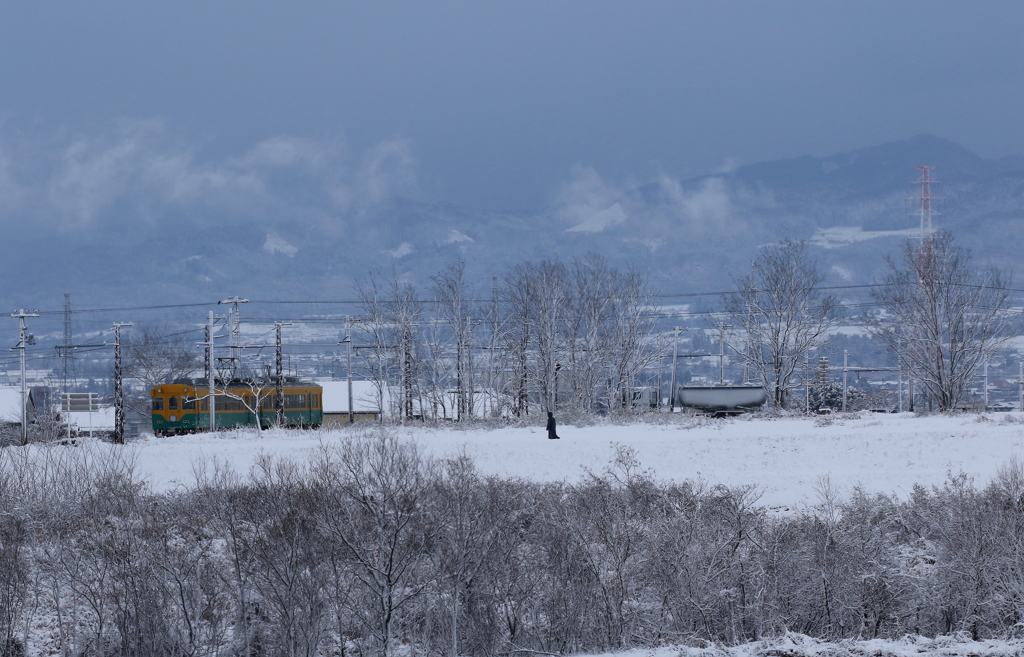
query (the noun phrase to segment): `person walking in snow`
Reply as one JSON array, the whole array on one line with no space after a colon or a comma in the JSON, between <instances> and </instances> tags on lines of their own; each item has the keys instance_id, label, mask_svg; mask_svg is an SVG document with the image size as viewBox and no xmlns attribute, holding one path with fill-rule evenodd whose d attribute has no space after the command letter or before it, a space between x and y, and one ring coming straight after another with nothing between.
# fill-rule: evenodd
<instances>
[{"instance_id":1,"label":"person walking in snow","mask_svg":"<svg viewBox=\"0 0 1024 657\"><path fill-rule=\"evenodd\" d=\"M546 428L548 433L548 439L560 439L556 432L556 421L553 415L549 410Z\"/></svg>"}]
</instances>

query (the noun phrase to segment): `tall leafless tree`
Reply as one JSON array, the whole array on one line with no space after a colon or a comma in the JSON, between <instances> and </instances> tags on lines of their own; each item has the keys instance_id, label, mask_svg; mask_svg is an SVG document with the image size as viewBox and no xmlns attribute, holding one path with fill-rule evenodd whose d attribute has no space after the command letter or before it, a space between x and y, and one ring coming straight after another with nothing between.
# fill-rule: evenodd
<instances>
[{"instance_id":1,"label":"tall leafless tree","mask_svg":"<svg viewBox=\"0 0 1024 657\"><path fill-rule=\"evenodd\" d=\"M418 377L420 373L419 350L419 328L425 309L414 285L402 280L394 270L386 280L380 272L371 271L367 277L357 282L356 291L366 317L358 326L363 335L366 348L361 350L368 374L375 384L382 410L386 392L392 390L397 394L391 395L397 416L403 419L412 418L416 405Z\"/></svg>"},{"instance_id":2,"label":"tall leafless tree","mask_svg":"<svg viewBox=\"0 0 1024 657\"><path fill-rule=\"evenodd\" d=\"M993 268L982 269L973 265L970 251L955 244L951 233L942 232L930 236L919 244L909 240L903 244L900 261L888 259L889 271L872 294L885 313L869 315L872 331L894 351L901 365L924 389L940 411L953 410L962 403L970 381L980 366L1006 345L1011 334L1012 322L1008 312L1010 275Z\"/></svg>"},{"instance_id":3,"label":"tall leafless tree","mask_svg":"<svg viewBox=\"0 0 1024 657\"><path fill-rule=\"evenodd\" d=\"M473 415L473 397L474 391L472 362L473 336L472 309L465 278L465 263L460 260L430 278L436 317L448 325L451 333L455 354L455 386L458 418L462 420Z\"/></svg>"},{"instance_id":4,"label":"tall leafless tree","mask_svg":"<svg viewBox=\"0 0 1024 657\"><path fill-rule=\"evenodd\" d=\"M434 463L421 457L416 446L383 432L323 450L314 465L315 482L323 497L318 513L319 523L324 533L351 564L361 597L350 602L350 609L361 621L369 634L375 638L379 657L389 657L396 652L395 626L400 612L431 583L430 575L421 571L427 567L439 517L431 509L430 494L436 471Z\"/></svg>"},{"instance_id":5,"label":"tall leafless tree","mask_svg":"<svg viewBox=\"0 0 1024 657\"><path fill-rule=\"evenodd\" d=\"M202 368L202 361L194 346L194 340L190 340L189 333L175 332L164 326L142 324L134 328L131 333L131 342L128 347L128 358L124 376L137 380L142 387L145 394L140 397L129 395L125 402L133 411L144 416L149 414L149 389L181 377L189 376Z\"/></svg>"},{"instance_id":6,"label":"tall leafless tree","mask_svg":"<svg viewBox=\"0 0 1024 657\"><path fill-rule=\"evenodd\" d=\"M510 377L508 388L512 396L512 411L515 416L529 415L529 368L530 346L534 338L534 327L537 311L535 305L536 288L532 263L521 263L504 276L504 284L501 290L501 299L505 307L507 320L502 335L502 348L506 350L509 359Z\"/></svg>"},{"instance_id":7,"label":"tall leafless tree","mask_svg":"<svg viewBox=\"0 0 1024 657\"><path fill-rule=\"evenodd\" d=\"M750 274L737 280L737 291L725 298L726 313L733 325L740 328L743 345L733 347L769 388L771 398L777 407L785 407L789 391L795 387L794 375L806 353L819 348L827 338L827 331L837 323L837 299L831 295L822 294L818 287L824 278L810 259L804 242L785 240L778 244L763 247L752 262Z\"/></svg>"}]
</instances>

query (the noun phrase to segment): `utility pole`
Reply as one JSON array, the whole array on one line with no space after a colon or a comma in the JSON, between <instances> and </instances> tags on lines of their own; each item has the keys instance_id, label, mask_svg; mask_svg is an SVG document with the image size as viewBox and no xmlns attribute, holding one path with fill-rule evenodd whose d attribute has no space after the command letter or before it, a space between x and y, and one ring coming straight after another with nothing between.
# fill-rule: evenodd
<instances>
[{"instance_id":1,"label":"utility pole","mask_svg":"<svg viewBox=\"0 0 1024 657\"><path fill-rule=\"evenodd\" d=\"M28 445L27 425L28 423L27 412L26 362L25 350L27 346L36 345L35 335L27 332L26 317L40 317L38 312L30 313L22 309L11 313L10 317L19 319L19 343L14 349L20 350L21 397L22 445Z\"/></svg>"},{"instance_id":2,"label":"utility pole","mask_svg":"<svg viewBox=\"0 0 1024 657\"><path fill-rule=\"evenodd\" d=\"M674 411L675 407L676 387L676 372L678 357L678 340L680 331L685 330L678 326L674 327L674 344L671 375L670 380L670 413Z\"/></svg>"},{"instance_id":3,"label":"utility pole","mask_svg":"<svg viewBox=\"0 0 1024 657\"><path fill-rule=\"evenodd\" d=\"M1024 411L1024 360L1019 365L1018 389L1019 405L1019 410Z\"/></svg>"},{"instance_id":4,"label":"utility pole","mask_svg":"<svg viewBox=\"0 0 1024 657\"><path fill-rule=\"evenodd\" d=\"M275 382L276 386L275 399L276 422L279 427L284 426L284 386L283 363L282 334L281 330L283 326L291 326L291 322L275 322L276 340L275 347L276 345L275 357L276 373Z\"/></svg>"},{"instance_id":5,"label":"utility pole","mask_svg":"<svg viewBox=\"0 0 1024 657\"><path fill-rule=\"evenodd\" d=\"M984 412L988 413L989 401L989 397L988 388L989 384L988 361L986 360L984 364Z\"/></svg>"},{"instance_id":6,"label":"utility pole","mask_svg":"<svg viewBox=\"0 0 1024 657\"><path fill-rule=\"evenodd\" d=\"M845 414L847 410L847 384L848 362L848 350L844 350L843 379L843 387L842 410Z\"/></svg>"},{"instance_id":7,"label":"utility pole","mask_svg":"<svg viewBox=\"0 0 1024 657\"><path fill-rule=\"evenodd\" d=\"M805 414L810 415L810 404L809 399L810 385L809 356L809 352L805 352L805 366L804 370L805 386Z\"/></svg>"},{"instance_id":8,"label":"utility pole","mask_svg":"<svg viewBox=\"0 0 1024 657\"><path fill-rule=\"evenodd\" d=\"M471 418L474 417L475 405L475 379L472 354L473 350L473 324L471 319L467 316L466 320L467 328L466 333L467 337L466 354L466 361L468 384L468 390L466 393L468 397L467 404L467 417ZM557 399L557 385L556 387L556 401ZM460 421L463 419L460 415Z\"/></svg>"},{"instance_id":9,"label":"utility pole","mask_svg":"<svg viewBox=\"0 0 1024 657\"><path fill-rule=\"evenodd\" d=\"M724 339L725 331L733 327L733 325L728 325L724 324L720 326L720 386L724 386Z\"/></svg>"},{"instance_id":10,"label":"utility pole","mask_svg":"<svg viewBox=\"0 0 1024 657\"><path fill-rule=\"evenodd\" d=\"M664 356L663 352L664 348L663 343L663 333L658 333L658 352L659 356L658 375L658 395L656 407L660 411L662 404L661 400L663 393L663 374Z\"/></svg>"},{"instance_id":11,"label":"utility pole","mask_svg":"<svg viewBox=\"0 0 1024 657\"><path fill-rule=\"evenodd\" d=\"M903 403L903 386L902 367L902 363L899 363L897 368L898 376L898 412L902 413L904 404Z\"/></svg>"},{"instance_id":12,"label":"utility pole","mask_svg":"<svg viewBox=\"0 0 1024 657\"><path fill-rule=\"evenodd\" d=\"M346 316L345 324L346 328L346 336L344 340L346 344L347 378L347 400L348 418L349 424L354 424L353 393L352 366L352 347L351 322L350 318Z\"/></svg>"},{"instance_id":13,"label":"utility pole","mask_svg":"<svg viewBox=\"0 0 1024 657\"><path fill-rule=\"evenodd\" d=\"M121 327L131 327L133 323L113 323L115 339L114 390L115 426L113 440L115 444L124 444L124 401L122 379L121 333Z\"/></svg>"},{"instance_id":14,"label":"utility pole","mask_svg":"<svg viewBox=\"0 0 1024 657\"><path fill-rule=\"evenodd\" d=\"M248 303L249 299L244 299L237 296L234 296L218 302L218 305L225 304L232 304L232 310L229 310L228 323L228 328L230 335L230 340L232 364L232 377L236 379L239 375L239 369L241 361L240 334L240 323L239 304Z\"/></svg>"}]
</instances>

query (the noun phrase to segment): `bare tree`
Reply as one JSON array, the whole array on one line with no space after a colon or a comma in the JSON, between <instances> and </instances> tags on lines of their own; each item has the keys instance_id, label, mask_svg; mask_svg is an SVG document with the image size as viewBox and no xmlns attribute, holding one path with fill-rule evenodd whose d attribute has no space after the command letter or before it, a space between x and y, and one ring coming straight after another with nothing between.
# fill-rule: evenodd
<instances>
[{"instance_id":1,"label":"bare tree","mask_svg":"<svg viewBox=\"0 0 1024 657\"><path fill-rule=\"evenodd\" d=\"M367 277L357 282L356 292L367 319L359 324L366 344L362 356L371 379L375 384L382 410L385 393L396 381L395 409L397 417L404 419L413 417L421 364L419 358L419 324L424 312L424 304L413 285L401 280L394 270L386 281L380 272L371 271Z\"/></svg>"},{"instance_id":2,"label":"bare tree","mask_svg":"<svg viewBox=\"0 0 1024 657\"><path fill-rule=\"evenodd\" d=\"M450 327L454 343L455 357L454 373L458 416L460 420L473 416L473 394L472 343L473 329L471 317L472 308L465 282L465 263L460 260L430 278L436 316Z\"/></svg>"},{"instance_id":3,"label":"bare tree","mask_svg":"<svg viewBox=\"0 0 1024 657\"><path fill-rule=\"evenodd\" d=\"M780 408L785 407L788 393L795 385L793 378L806 352L819 348L827 337L827 331L837 323L837 299L830 295L823 295L817 288L824 278L809 259L805 243L785 240L778 244L764 247L752 262L750 274L736 281L738 291L725 298L726 312L733 324L740 327L744 343L741 348L733 347L769 388L773 403Z\"/></svg>"},{"instance_id":4,"label":"bare tree","mask_svg":"<svg viewBox=\"0 0 1024 657\"><path fill-rule=\"evenodd\" d=\"M501 335L504 349L508 356L511 375L508 388L513 397L512 412L516 417L529 414L529 353L536 315L535 300L536 288L532 263L522 263L504 276L504 285L501 290L501 298L506 308L507 319Z\"/></svg>"},{"instance_id":5,"label":"bare tree","mask_svg":"<svg viewBox=\"0 0 1024 657\"><path fill-rule=\"evenodd\" d=\"M433 570L429 567L430 549L435 539L437 517L429 500L437 466L421 457L415 444L401 441L384 432L374 435L324 449L313 466L315 482L324 502L317 511L320 529L350 563L360 596L349 603L350 610L376 640L378 654L383 657L396 654L395 632L400 612L431 583Z\"/></svg>"},{"instance_id":6,"label":"bare tree","mask_svg":"<svg viewBox=\"0 0 1024 657\"><path fill-rule=\"evenodd\" d=\"M245 410L253 415L256 430L260 432L263 428L260 416L260 409L273 410L273 401L276 397L276 388L274 384L274 378L270 375L269 370L256 367L232 383L232 388L224 387L223 395L240 403Z\"/></svg>"},{"instance_id":7,"label":"bare tree","mask_svg":"<svg viewBox=\"0 0 1024 657\"><path fill-rule=\"evenodd\" d=\"M919 246L908 240L903 244L901 261L888 260L889 271L873 294L885 313L869 315L872 331L895 352L900 363L923 388L940 411L953 410L961 404L970 381L979 367L1005 345L1011 334L1011 320L1008 312L1010 276L993 268L979 269L973 265L970 251L955 244L951 234L943 232L928 237Z\"/></svg>"},{"instance_id":8,"label":"bare tree","mask_svg":"<svg viewBox=\"0 0 1024 657\"><path fill-rule=\"evenodd\" d=\"M609 288L609 281L615 272L600 255L591 254L582 260L573 262L570 281L571 291L568 313L566 344L568 365L566 374L570 386L574 393L573 399L578 410L585 412L593 410L598 400L599 391L606 374L608 349L610 345L614 310Z\"/></svg>"},{"instance_id":9,"label":"bare tree","mask_svg":"<svg viewBox=\"0 0 1024 657\"><path fill-rule=\"evenodd\" d=\"M634 387L636 378L657 356L657 352L650 348L649 338L654 326L654 321L651 316L653 296L643 275L633 268L623 273L614 270L607 292L611 298L612 320L611 341L609 352L613 357L612 367L619 389ZM629 404L633 403L630 396Z\"/></svg>"},{"instance_id":10,"label":"bare tree","mask_svg":"<svg viewBox=\"0 0 1024 657\"><path fill-rule=\"evenodd\" d=\"M180 332L172 332L166 327L142 324L134 328L131 333L131 342L128 348L128 362L124 376L137 380L145 393L141 396L129 395L124 402L132 411L144 417L149 415L149 389L192 374L202 367L202 362L187 334Z\"/></svg>"},{"instance_id":11,"label":"bare tree","mask_svg":"<svg viewBox=\"0 0 1024 657\"><path fill-rule=\"evenodd\" d=\"M536 346L535 371L535 379L538 383L540 396L546 411L554 411L557 405L557 374L563 363L566 313L568 309L568 288L567 281L568 273L564 265L556 261L542 261L533 271L535 293L533 302L536 308L535 321Z\"/></svg>"},{"instance_id":12,"label":"bare tree","mask_svg":"<svg viewBox=\"0 0 1024 657\"><path fill-rule=\"evenodd\" d=\"M374 385L377 407L384 411L385 394L393 373L392 346L388 344L388 330L386 312L383 304L385 293L379 272L370 271L366 278L357 280L355 290L364 314L364 320L356 324L362 337L363 347L358 353L366 376Z\"/></svg>"}]
</instances>

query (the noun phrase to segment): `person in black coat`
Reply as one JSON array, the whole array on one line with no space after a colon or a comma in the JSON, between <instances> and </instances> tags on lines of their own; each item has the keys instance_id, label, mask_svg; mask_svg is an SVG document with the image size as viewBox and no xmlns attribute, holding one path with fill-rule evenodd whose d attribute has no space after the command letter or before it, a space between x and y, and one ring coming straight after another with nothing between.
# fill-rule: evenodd
<instances>
[{"instance_id":1,"label":"person in black coat","mask_svg":"<svg viewBox=\"0 0 1024 657\"><path fill-rule=\"evenodd\" d=\"M556 432L556 421L553 415L549 410L546 428L548 433L548 439L560 439Z\"/></svg>"}]
</instances>

